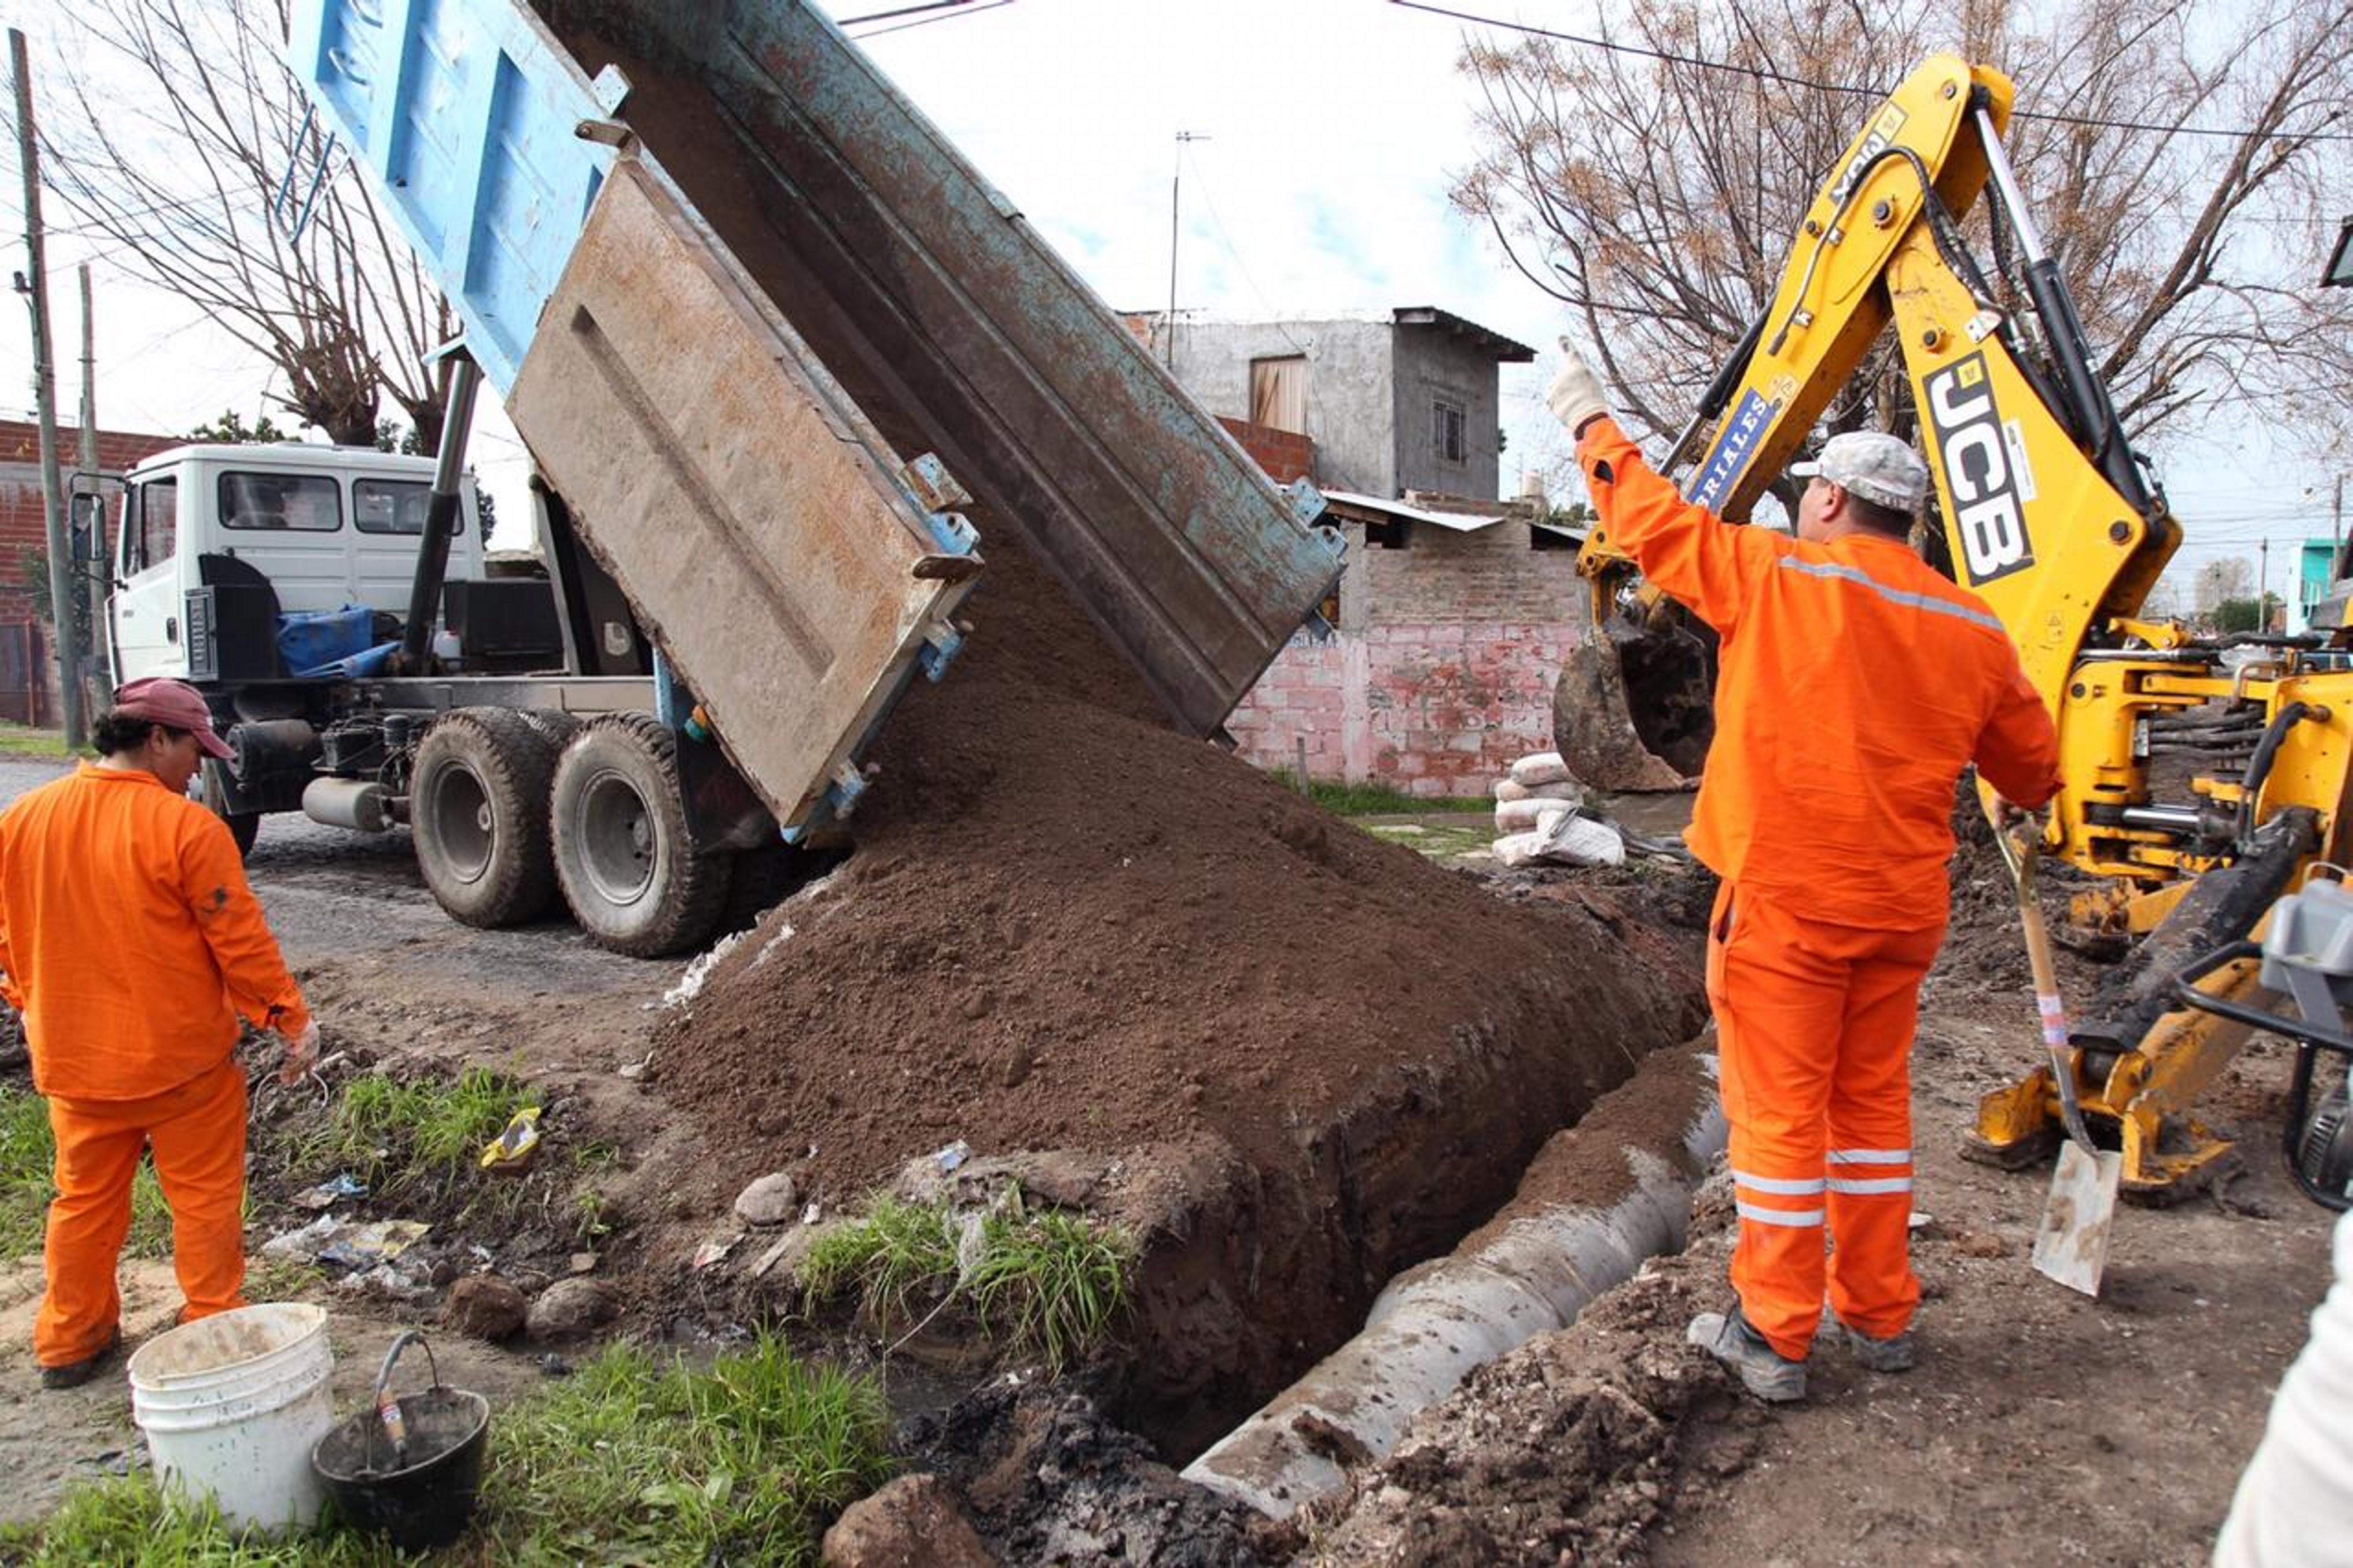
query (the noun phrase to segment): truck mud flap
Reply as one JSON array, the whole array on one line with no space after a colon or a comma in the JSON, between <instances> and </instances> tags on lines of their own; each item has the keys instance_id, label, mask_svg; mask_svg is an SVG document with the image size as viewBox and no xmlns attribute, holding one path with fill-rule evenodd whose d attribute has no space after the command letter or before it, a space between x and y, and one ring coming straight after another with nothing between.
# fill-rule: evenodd
<instances>
[{"instance_id":1,"label":"truck mud flap","mask_svg":"<svg viewBox=\"0 0 2353 1568\"><path fill-rule=\"evenodd\" d=\"M949 619L982 565L955 520L924 511L902 481L890 450L770 303L655 173L625 157L606 181L517 374L507 405L543 472L569 502L584 542L647 618L646 629L691 688L734 764L788 830L856 796L852 747L870 733L924 650L955 646Z\"/></svg>"}]
</instances>

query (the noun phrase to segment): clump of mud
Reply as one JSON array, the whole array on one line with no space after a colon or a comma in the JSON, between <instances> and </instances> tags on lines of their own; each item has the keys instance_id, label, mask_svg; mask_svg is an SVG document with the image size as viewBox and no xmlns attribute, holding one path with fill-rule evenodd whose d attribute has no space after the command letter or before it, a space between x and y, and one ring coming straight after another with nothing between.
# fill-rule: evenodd
<instances>
[{"instance_id":1,"label":"clump of mud","mask_svg":"<svg viewBox=\"0 0 2353 1568\"><path fill-rule=\"evenodd\" d=\"M1686 1423L1738 1421L1720 1370L1683 1343L1683 1326L1701 1303L1701 1293L1677 1273L1642 1275L1599 1300L1574 1326L1473 1371L1454 1395L1417 1420L1395 1454L1356 1472L1345 1490L1307 1509L1303 1525L1320 1563L1637 1563L1648 1561L1646 1537L1674 1504ZM1746 1462L1747 1449L1725 1431L1711 1450L1711 1464L1735 1468Z\"/></svg>"},{"instance_id":2,"label":"clump of mud","mask_svg":"<svg viewBox=\"0 0 2353 1568\"><path fill-rule=\"evenodd\" d=\"M1253 1510L1187 1483L1155 1458L1144 1440L1108 1423L1084 1396L999 1381L982 1387L940 1413L913 1418L902 1427L899 1445L912 1467L938 1474L957 1490L988 1545L1003 1562L1045 1564L1125 1562L1158 1568L1246 1567L1289 1559L1296 1538Z\"/></svg>"}]
</instances>

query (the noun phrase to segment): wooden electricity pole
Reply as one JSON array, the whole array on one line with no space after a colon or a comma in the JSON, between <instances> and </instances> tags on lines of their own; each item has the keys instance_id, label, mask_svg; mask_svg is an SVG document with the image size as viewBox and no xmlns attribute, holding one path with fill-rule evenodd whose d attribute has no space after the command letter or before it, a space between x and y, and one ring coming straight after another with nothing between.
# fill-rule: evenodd
<instances>
[{"instance_id":1,"label":"wooden electricity pole","mask_svg":"<svg viewBox=\"0 0 2353 1568\"><path fill-rule=\"evenodd\" d=\"M79 265L82 337L79 470L89 498L85 523L90 558L83 563L83 578L87 594L91 647L86 650L86 661L100 692L111 692L114 682L109 664L106 627L106 605L111 574L107 546L103 492L99 484L100 456L94 386L94 325L91 271L87 262Z\"/></svg>"},{"instance_id":2,"label":"wooden electricity pole","mask_svg":"<svg viewBox=\"0 0 2353 1568\"><path fill-rule=\"evenodd\" d=\"M21 29L11 28L9 36L23 186L29 280L20 273L16 287L27 296L32 318L35 386L44 500L51 608L66 741L70 747L86 743L69 542L64 512L64 492L58 460L55 400L55 375L46 280L45 238L40 210L40 185L26 37Z\"/></svg>"}]
</instances>

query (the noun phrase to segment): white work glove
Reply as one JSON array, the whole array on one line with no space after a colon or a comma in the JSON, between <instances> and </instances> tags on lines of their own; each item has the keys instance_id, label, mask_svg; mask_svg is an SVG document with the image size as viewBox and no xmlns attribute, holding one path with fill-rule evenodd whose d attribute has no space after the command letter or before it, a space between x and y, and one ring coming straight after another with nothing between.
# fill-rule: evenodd
<instances>
[{"instance_id":1,"label":"white work glove","mask_svg":"<svg viewBox=\"0 0 2353 1568\"><path fill-rule=\"evenodd\" d=\"M287 1039L285 1058L277 1074L278 1081L284 1086L297 1083L315 1067L319 1057L320 1030L315 1019L309 1022L299 1034Z\"/></svg>"},{"instance_id":2,"label":"white work glove","mask_svg":"<svg viewBox=\"0 0 2353 1568\"><path fill-rule=\"evenodd\" d=\"M1546 404L1572 435L1581 434L1581 426L1594 418L1609 416L1612 412L1598 375L1566 336L1559 340L1563 357L1560 368L1546 394Z\"/></svg>"}]
</instances>

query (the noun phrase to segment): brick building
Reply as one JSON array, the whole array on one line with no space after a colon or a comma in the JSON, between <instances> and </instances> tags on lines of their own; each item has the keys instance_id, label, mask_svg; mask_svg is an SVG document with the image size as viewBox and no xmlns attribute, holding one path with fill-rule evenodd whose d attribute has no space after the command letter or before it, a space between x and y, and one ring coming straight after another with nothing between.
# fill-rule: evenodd
<instances>
[{"instance_id":1,"label":"brick building","mask_svg":"<svg viewBox=\"0 0 2353 1568\"><path fill-rule=\"evenodd\" d=\"M1265 767L1305 765L1314 778L1384 783L1424 797L1483 795L1514 758L1550 746L1553 690L1562 661L1588 624L1587 589L1575 572L1575 541L1540 521L1537 505L1493 500L1501 465L1499 363L1532 361L1528 348L1434 307L1407 307L1361 319L1179 322L1170 342L1160 317L1131 316L1130 327L1168 358L1174 374L1278 482L1305 474L1318 484L1348 542L1348 560L1325 637L1297 633L1228 722L1244 757Z\"/></svg>"},{"instance_id":2,"label":"brick building","mask_svg":"<svg viewBox=\"0 0 2353 1568\"><path fill-rule=\"evenodd\" d=\"M35 724L51 722L57 710L56 670L47 627L37 623L28 556L46 548L46 530L37 425L28 420L0 419L0 717ZM100 429L97 437L100 472L119 473L154 452L183 444L182 438ZM69 478L79 464L79 427L65 424L58 430L60 470Z\"/></svg>"},{"instance_id":3,"label":"brick building","mask_svg":"<svg viewBox=\"0 0 2353 1568\"><path fill-rule=\"evenodd\" d=\"M1411 492L1402 502L1328 491L1329 517L1347 536L1349 564L1343 576L1333 635L1296 634L1228 722L1244 756L1264 766L1296 767L1303 741L1311 777L1387 784L1407 793L1431 797L1482 795L1514 759L1551 745L1553 692L1561 664L1588 622L1587 586L1576 573L1576 544L1566 533L1540 521L1534 503L1465 500Z\"/></svg>"}]
</instances>

